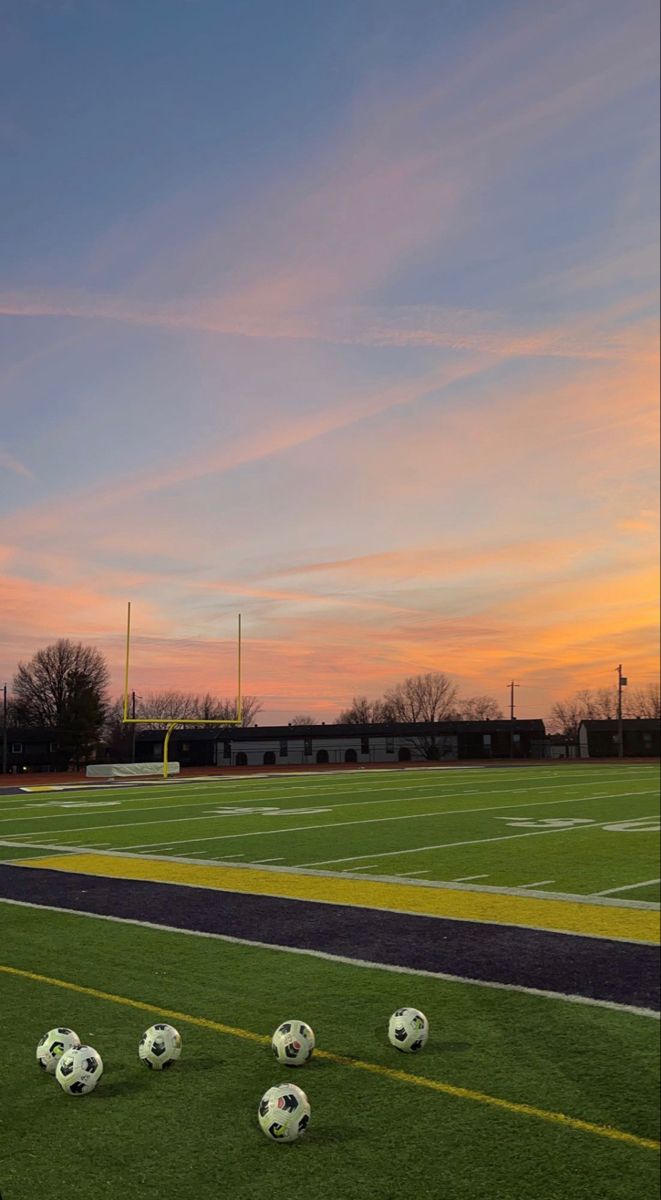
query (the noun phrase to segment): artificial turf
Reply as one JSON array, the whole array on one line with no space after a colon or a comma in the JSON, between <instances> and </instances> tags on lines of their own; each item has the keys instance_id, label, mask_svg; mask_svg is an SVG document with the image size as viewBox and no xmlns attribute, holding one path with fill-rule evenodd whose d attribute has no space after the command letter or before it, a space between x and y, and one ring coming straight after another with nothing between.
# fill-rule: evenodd
<instances>
[{"instance_id":1,"label":"artificial turf","mask_svg":"<svg viewBox=\"0 0 661 1200\"><path fill-rule=\"evenodd\" d=\"M646 1200L658 1196L658 1156L655 1151L614 1141L316 1058L290 1076L308 1092L313 1115L306 1138L293 1146L270 1145L256 1125L256 1107L263 1090L286 1077L265 1046L181 1021L185 1051L172 1071L155 1077L137 1062L137 1043L142 1030L165 1008L267 1035L284 1019L300 1016L314 1027L320 1048L500 1097L653 1138L657 1133L658 1022L608 1009L327 961L323 959L0 903L0 963L155 1005L155 1014L0 971L4 1023L2 1139L0 1185L3 1200L162 1196L168 1200L216 1200L219 1194L245 1200L282 1192L317 1200L391 1200L406 1195L432 1200ZM42 1031L67 1023L101 1052L106 1070L96 1092L85 1098L68 1097L35 1067L34 1050ZM402 1056L388 1045L384 1030L391 1011L405 1003L423 1008L432 1024L429 1044L419 1056Z\"/></svg>"},{"instance_id":2,"label":"artificial turf","mask_svg":"<svg viewBox=\"0 0 661 1200\"><path fill-rule=\"evenodd\" d=\"M88 846L141 853L288 866L444 881L469 878L487 886L522 887L538 884L544 890L574 894L612 893L624 899L659 900L658 767L643 765L580 764L575 766L438 771L362 772L313 776L180 782L0 798L0 857L17 857L17 849L45 844L67 847Z\"/></svg>"}]
</instances>

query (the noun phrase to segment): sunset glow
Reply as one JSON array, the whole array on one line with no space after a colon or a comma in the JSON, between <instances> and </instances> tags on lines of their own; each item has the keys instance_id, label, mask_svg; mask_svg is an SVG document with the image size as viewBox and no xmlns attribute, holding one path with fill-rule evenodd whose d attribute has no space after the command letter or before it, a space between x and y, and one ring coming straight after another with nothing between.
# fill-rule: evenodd
<instances>
[{"instance_id":1,"label":"sunset glow","mask_svg":"<svg viewBox=\"0 0 661 1200\"><path fill-rule=\"evenodd\" d=\"M285 722L301 710L328 722L356 695L377 696L408 674L442 669L454 677L463 696L490 693L506 708L508 681L516 679L519 715L545 718L553 702L581 688L613 686L620 661L633 687L644 687L658 676L658 5L653 1L453 5L424 0L319 6L161 1L157 23L150 5L10 2L0 52L9 103L0 120L4 178L0 235L0 683L11 682L17 663L60 636L94 643L109 657L115 696L121 692L126 601L134 604L134 688L234 692L236 613L243 614L245 687L263 702L260 723Z\"/></svg>"}]
</instances>

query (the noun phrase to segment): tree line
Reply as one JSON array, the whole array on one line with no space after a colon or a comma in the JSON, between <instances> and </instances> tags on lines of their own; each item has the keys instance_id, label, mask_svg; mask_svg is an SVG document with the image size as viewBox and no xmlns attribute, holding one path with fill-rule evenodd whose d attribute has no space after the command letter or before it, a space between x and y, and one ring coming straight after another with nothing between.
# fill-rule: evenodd
<instances>
[{"instance_id":1,"label":"tree line","mask_svg":"<svg viewBox=\"0 0 661 1200\"><path fill-rule=\"evenodd\" d=\"M188 721L235 720L237 710L237 698L221 698L208 693L194 694L176 690L132 694L129 715L141 720L138 727L123 723L123 698L110 698L110 670L100 650L64 638L35 653L28 663L20 663L13 679L7 713L9 725L55 729L62 759L79 767L93 756L110 759L131 757L136 728L161 728L173 714ZM495 720L504 717L496 698L485 694L461 699L456 685L448 674L439 671L409 676L374 700L358 695L335 718L337 724L362 725L393 722L434 724L450 720ZM617 714L617 689L582 690L552 706L547 728L575 741L581 719L614 718ZM657 683L640 689L624 690L623 713L630 717L660 717L661 701ZM255 695L242 697L241 726L252 727L263 705ZM419 748L428 758L437 756L434 736L421 738ZM288 724L294 726L313 725L317 721L307 713L296 713Z\"/></svg>"}]
</instances>

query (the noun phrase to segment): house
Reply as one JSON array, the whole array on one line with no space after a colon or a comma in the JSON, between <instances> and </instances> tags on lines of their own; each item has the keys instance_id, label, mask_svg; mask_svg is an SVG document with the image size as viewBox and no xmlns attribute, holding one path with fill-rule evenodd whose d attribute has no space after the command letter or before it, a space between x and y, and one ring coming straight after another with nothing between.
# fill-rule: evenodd
<instances>
[{"instance_id":1,"label":"house","mask_svg":"<svg viewBox=\"0 0 661 1200\"><path fill-rule=\"evenodd\" d=\"M532 758L546 737L543 720L453 721L434 723L347 725L276 726L181 728L172 733L168 755L183 768L191 766L243 766L394 763L429 760L487 760L493 758ZM140 761L162 760L164 731L151 729L138 733L136 740L136 758Z\"/></svg>"},{"instance_id":2,"label":"house","mask_svg":"<svg viewBox=\"0 0 661 1200\"><path fill-rule=\"evenodd\" d=\"M47 727L30 727L16 726L7 728L6 735L7 757L7 769L10 774L33 772L64 771L69 767L70 751L60 749L57 730Z\"/></svg>"},{"instance_id":3,"label":"house","mask_svg":"<svg viewBox=\"0 0 661 1200\"><path fill-rule=\"evenodd\" d=\"M580 758L597 758L618 757L618 721L614 719L582 720L578 730L579 753ZM661 751L660 742L661 721L657 718L624 718L622 722L623 744L623 757L658 757Z\"/></svg>"}]
</instances>

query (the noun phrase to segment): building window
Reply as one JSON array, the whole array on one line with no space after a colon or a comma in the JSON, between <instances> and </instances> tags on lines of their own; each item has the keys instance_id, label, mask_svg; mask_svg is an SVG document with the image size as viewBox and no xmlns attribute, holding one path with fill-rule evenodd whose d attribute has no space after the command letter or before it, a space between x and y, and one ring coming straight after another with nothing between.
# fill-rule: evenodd
<instances>
[{"instance_id":1,"label":"building window","mask_svg":"<svg viewBox=\"0 0 661 1200\"><path fill-rule=\"evenodd\" d=\"M231 759L231 740L225 740L223 744L223 757L226 759Z\"/></svg>"},{"instance_id":2,"label":"building window","mask_svg":"<svg viewBox=\"0 0 661 1200\"><path fill-rule=\"evenodd\" d=\"M514 743L520 743L521 739L521 735L518 733L514 733L513 735L513 739Z\"/></svg>"},{"instance_id":3,"label":"building window","mask_svg":"<svg viewBox=\"0 0 661 1200\"><path fill-rule=\"evenodd\" d=\"M652 742L652 734L646 731L643 735L643 743L646 747L651 746Z\"/></svg>"},{"instance_id":4,"label":"building window","mask_svg":"<svg viewBox=\"0 0 661 1200\"><path fill-rule=\"evenodd\" d=\"M483 734L483 744L486 748L491 746L492 737L491 734ZM515 741L517 737L520 735L515 735Z\"/></svg>"},{"instance_id":5,"label":"building window","mask_svg":"<svg viewBox=\"0 0 661 1200\"><path fill-rule=\"evenodd\" d=\"M153 746L153 755L156 760L162 758L163 749L163 745L156 742Z\"/></svg>"},{"instance_id":6,"label":"building window","mask_svg":"<svg viewBox=\"0 0 661 1200\"><path fill-rule=\"evenodd\" d=\"M385 747L387 753L394 753L395 747L394 737L387 737Z\"/></svg>"},{"instance_id":7,"label":"building window","mask_svg":"<svg viewBox=\"0 0 661 1200\"><path fill-rule=\"evenodd\" d=\"M11 753L16 754L21 754L23 751L23 744L19 742L15 742L11 744Z\"/></svg>"},{"instance_id":8,"label":"building window","mask_svg":"<svg viewBox=\"0 0 661 1200\"><path fill-rule=\"evenodd\" d=\"M312 754L312 740L309 736L304 739L304 755L307 756Z\"/></svg>"},{"instance_id":9,"label":"building window","mask_svg":"<svg viewBox=\"0 0 661 1200\"><path fill-rule=\"evenodd\" d=\"M361 739L361 754L369 754L369 737L363 736Z\"/></svg>"},{"instance_id":10,"label":"building window","mask_svg":"<svg viewBox=\"0 0 661 1200\"><path fill-rule=\"evenodd\" d=\"M280 757L288 757L288 742L286 738L284 739L280 739L280 746L279 751Z\"/></svg>"},{"instance_id":11,"label":"building window","mask_svg":"<svg viewBox=\"0 0 661 1200\"><path fill-rule=\"evenodd\" d=\"M182 753L186 753L190 752L190 743L182 743L180 749Z\"/></svg>"},{"instance_id":12,"label":"building window","mask_svg":"<svg viewBox=\"0 0 661 1200\"><path fill-rule=\"evenodd\" d=\"M54 742L50 742L52 743L49 743L49 752L54 753L52 752L57 752L59 748L58 743Z\"/></svg>"}]
</instances>

